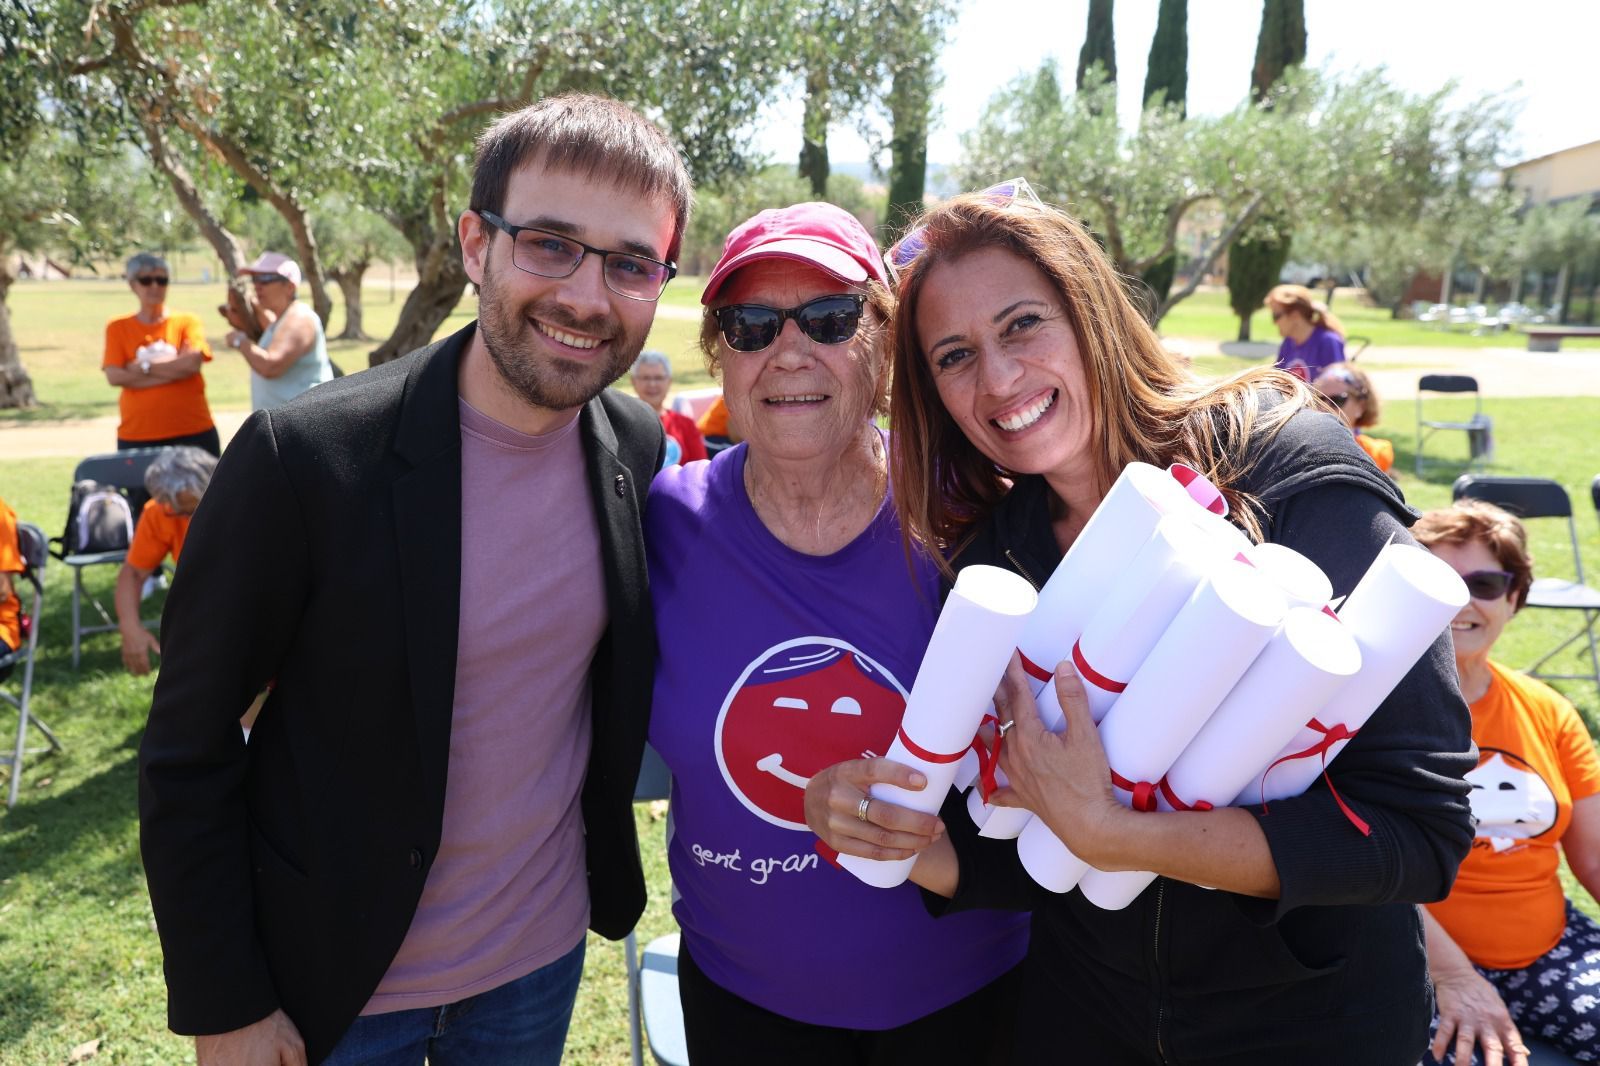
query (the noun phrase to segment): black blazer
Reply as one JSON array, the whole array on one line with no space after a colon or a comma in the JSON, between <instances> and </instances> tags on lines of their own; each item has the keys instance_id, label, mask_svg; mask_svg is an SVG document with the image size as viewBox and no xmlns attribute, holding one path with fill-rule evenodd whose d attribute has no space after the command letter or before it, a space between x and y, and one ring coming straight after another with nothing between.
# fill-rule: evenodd
<instances>
[{"instance_id":1,"label":"black blazer","mask_svg":"<svg viewBox=\"0 0 1600 1066\"><path fill-rule=\"evenodd\" d=\"M194 518L163 620L163 663L140 753L141 848L164 954L171 1028L178 1033L218 1033L245 1026L281 1006L299 1027L313 1063L327 1054L374 991L408 930L441 838L459 615L461 473L457 370L471 327L384 367L320 386L287 406L253 414L230 445ZM641 524L643 499L664 451L660 420L641 402L608 390L581 410L580 432L602 542L609 622L592 664L593 744L582 797L593 930L615 940L631 930L646 902L630 800L646 733L655 651ZM246 748L236 719L269 680L275 685ZM507 569L560 561L506 559Z\"/></svg>"}]
</instances>

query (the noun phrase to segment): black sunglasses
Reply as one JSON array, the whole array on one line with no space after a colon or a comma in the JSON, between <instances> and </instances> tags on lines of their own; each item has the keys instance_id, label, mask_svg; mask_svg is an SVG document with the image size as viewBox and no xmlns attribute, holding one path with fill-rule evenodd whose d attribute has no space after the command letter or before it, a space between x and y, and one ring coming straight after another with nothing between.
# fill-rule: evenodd
<instances>
[{"instance_id":1,"label":"black sunglasses","mask_svg":"<svg viewBox=\"0 0 1600 1066\"><path fill-rule=\"evenodd\" d=\"M1511 572L1500 570L1480 570L1460 575L1472 598L1491 602L1507 596L1515 576Z\"/></svg>"},{"instance_id":2,"label":"black sunglasses","mask_svg":"<svg viewBox=\"0 0 1600 1066\"><path fill-rule=\"evenodd\" d=\"M255 274L251 276L252 278L252 283L256 285L266 285L290 280L282 274Z\"/></svg>"},{"instance_id":3,"label":"black sunglasses","mask_svg":"<svg viewBox=\"0 0 1600 1066\"><path fill-rule=\"evenodd\" d=\"M148 286L152 285L164 287L169 284L169 277L165 276L139 276L134 278L135 282L140 285Z\"/></svg>"},{"instance_id":4,"label":"black sunglasses","mask_svg":"<svg viewBox=\"0 0 1600 1066\"><path fill-rule=\"evenodd\" d=\"M847 341L856 334L863 312L865 297L861 294L839 294L819 297L793 308L783 309L757 304L736 304L715 310L714 315L727 345L735 351L747 353L759 352L770 346L781 331L785 320L793 319L804 334L817 343L833 345Z\"/></svg>"}]
</instances>

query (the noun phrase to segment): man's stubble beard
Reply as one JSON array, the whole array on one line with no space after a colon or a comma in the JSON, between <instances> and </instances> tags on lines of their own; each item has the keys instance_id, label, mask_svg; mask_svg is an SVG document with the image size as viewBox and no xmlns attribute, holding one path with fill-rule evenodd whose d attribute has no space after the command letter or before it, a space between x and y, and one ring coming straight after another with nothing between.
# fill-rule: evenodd
<instances>
[{"instance_id":1,"label":"man's stubble beard","mask_svg":"<svg viewBox=\"0 0 1600 1066\"><path fill-rule=\"evenodd\" d=\"M492 271L485 271L479 297L479 331L490 357L506 387L527 403L548 410L567 410L585 405L629 370L645 343L646 335L632 336L621 322L605 314L581 321L557 305L546 303L512 306L503 299ZM610 356L605 362L583 363L558 357L540 360L531 356L529 334L538 332L529 317L582 334L607 336Z\"/></svg>"}]
</instances>

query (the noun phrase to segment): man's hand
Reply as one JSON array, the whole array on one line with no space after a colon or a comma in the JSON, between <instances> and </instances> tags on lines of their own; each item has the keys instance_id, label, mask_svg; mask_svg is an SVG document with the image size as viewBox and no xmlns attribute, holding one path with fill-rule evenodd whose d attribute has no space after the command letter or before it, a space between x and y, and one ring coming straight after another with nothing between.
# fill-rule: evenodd
<instances>
[{"instance_id":1,"label":"man's hand","mask_svg":"<svg viewBox=\"0 0 1600 1066\"><path fill-rule=\"evenodd\" d=\"M307 1062L303 1042L297 1029L285 1013L280 1009L259 1021L232 1032L196 1037L196 1066L306 1066Z\"/></svg>"},{"instance_id":2,"label":"man's hand","mask_svg":"<svg viewBox=\"0 0 1600 1066\"><path fill-rule=\"evenodd\" d=\"M124 665L130 674L140 676L148 674L151 668L150 654L161 655L161 649L155 636L141 624L136 627L122 632L122 643L121 654Z\"/></svg>"}]
</instances>

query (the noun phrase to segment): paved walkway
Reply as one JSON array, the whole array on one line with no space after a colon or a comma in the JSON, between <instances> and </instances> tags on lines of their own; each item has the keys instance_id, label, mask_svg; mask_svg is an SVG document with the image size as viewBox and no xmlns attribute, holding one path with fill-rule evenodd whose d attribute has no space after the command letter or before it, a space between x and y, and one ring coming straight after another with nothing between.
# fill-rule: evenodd
<instances>
[{"instance_id":1,"label":"paved walkway","mask_svg":"<svg viewBox=\"0 0 1600 1066\"><path fill-rule=\"evenodd\" d=\"M1418 378L1425 373L1467 373L1477 378L1485 398L1543 396L1600 396L1600 351L1537 353L1510 347L1477 349L1420 348L1371 348L1360 357L1359 364L1371 377L1384 402L1409 401L1415 396ZM47 457L80 457L115 448L117 416L99 418L19 425L0 425L0 459ZM1192 356L1223 355L1223 345L1204 339L1166 338L1169 349ZM214 411L221 439L226 443L248 415L242 410ZM1273 353L1276 344L1252 346L1259 353L1236 358L1241 369ZM663 306L659 312L674 318L699 318L694 309ZM1232 351L1240 346L1230 343L1225 346Z\"/></svg>"}]
</instances>

